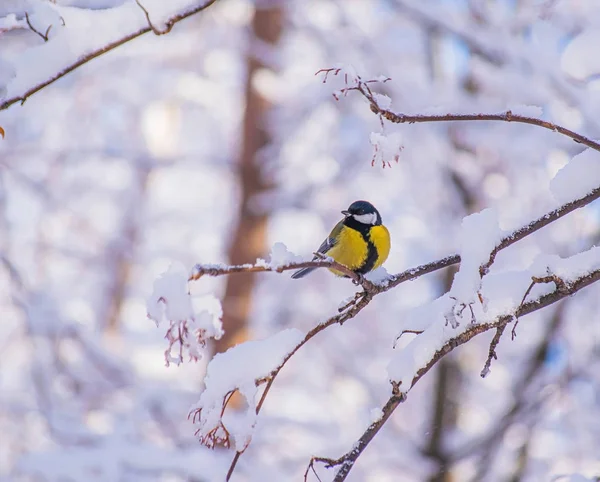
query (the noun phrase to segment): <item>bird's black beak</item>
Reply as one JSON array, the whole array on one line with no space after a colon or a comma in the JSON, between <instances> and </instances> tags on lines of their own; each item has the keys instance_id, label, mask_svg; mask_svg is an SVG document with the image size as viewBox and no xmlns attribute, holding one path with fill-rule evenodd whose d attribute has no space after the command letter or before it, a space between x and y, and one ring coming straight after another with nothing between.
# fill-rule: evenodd
<instances>
[{"instance_id":1,"label":"bird's black beak","mask_svg":"<svg viewBox=\"0 0 600 482\"><path fill-rule=\"evenodd\" d=\"M346 217L350 216L350 212L346 210L342 210L341 213Z\"/></svg>"}]
</instances>

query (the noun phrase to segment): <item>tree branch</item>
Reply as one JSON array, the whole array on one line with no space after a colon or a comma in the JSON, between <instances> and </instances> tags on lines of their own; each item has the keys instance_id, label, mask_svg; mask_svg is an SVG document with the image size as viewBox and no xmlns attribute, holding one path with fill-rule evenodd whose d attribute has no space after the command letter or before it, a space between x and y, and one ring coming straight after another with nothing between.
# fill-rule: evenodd
<instances>
[{"instance_id":1,"label":"tree branch","mask_svg":"<svg viewBox=\"0 0 600 482\"><path fill-rule=\"evenodd\" d=\"M496 329L508 323L512 317L521 317L539 310L567 297L570 296L600 279L600 268L576 279L560 288L556 288L553 292L543 295L536 299L520 305L513 314L500 317L494 322L474 325L464 332L449 340L441 349L436 352L427 365L418 371L406 393L412 389L418 382L439 360L459 346L466 343L476 336L489 330ZM360 438L354 445L353 449L338 459L340 466L334 478L334 482L340 482L344 481L358 458L367 446L387 421L398 405L406 400L406 396L394 390L392 395L382 409L382 416L370 425Z\"/></svg>"},{"instance_id":2,"label":"tree branch","mask_svg":"<svg viewBox=\"0 0 600 482\"><path fill-rule=\"evenodd\" d=\"M399 124L410 123L444 122L465 121L496 121L522 123L537 126L560 134L570 138L576 142L582 144L600 152L600 144L578 133L557 124L537 118L514 114L509 110L501 113L489 114L480 113L470 114L454 114L450 113L439 115L411 115L393 112L380 107L369 84L389 81L389 77L382 80L364 80L357 75L354 84L349 84L346 74L346 86L340 91L343 96L352 91L357 91L369 101L371 111L379 116L381 120L385 119L390 122ZM325 73L324 83L327 81L327 75L332 72L334 76L340 73L342 69L322 69L317 73ZM334 93L334 98L339 99L338 95Z\"/></svg>"},{"instance_id":3,"label":"tree branch","mask_svg":"<svg viewBox=\"0 0 600 482\"><path fill-rule=\"evenodd\" d=\"M122 45L147 33L154 31L158 35L169 33L175 24L204 10L213 4L217 0L207 0L205 3L185 10L170 17L165 23L165 27L162 31L158 31L149 21L149 16L146 10L142 7L146 14L148 25L100 48L82 55L73 63L43 82L31 87L22 95L6 99L0 102L0 111L5 109L18 102L22 104L31 96L44 88L90 61ZM47 41L48 30L45 37L40 32L35 32Z\"/></svg>"},{"instance_id":4,"label":"tree branch","mask_svg":"<svg viewBox=\"0 0 600 482\"><path fill-rule=\"evenodd\" d=\"M391 276L387 283L376 285L358 276L346 267L330 259L292 263L274 266L264 263L229 266L225 265L196 265L192 271L189 280L199 280L203 275L218 276L247 272L280 272L308 267L323 268L333 268L344 273L363 287L364 291L357 294L355 300L344 307L345 311L316 326L305 337L286 357L283 362L268 378L266 388L257 407L258 414L276 376L291 357L305 344L317 334L334 324L342 324L349 319L354 318L377 294L388 291L402 283L460 262L460 255L454 254ZM576 200L569 202L516 230L502 239L492 252L490 259L479 271L485 274L493 262L497 253L538 230L575 210L588 204L600 197L600 188L596 188L588 194ZM490 346L490 356L495 355L495 348L504 330L499 330L501 325L506 326L513 318L508 316L495 324L476 325L467 333L468 337L437 358L426 371L447 353L476 335L493 328L497 328L496 343ZM236 453L228 472L228 481L243 451ZM534 302L522 303L515 313L516 320L523 314L522 310ZM560 286L558 292L567 293L565 287ZM396 407L401 401L395 400L396 406L390 400L390 406ZM413 380L412 387L425 372ZM487 360L486 367L491 363L491 359Z\"/></svg>"}]
</instances>

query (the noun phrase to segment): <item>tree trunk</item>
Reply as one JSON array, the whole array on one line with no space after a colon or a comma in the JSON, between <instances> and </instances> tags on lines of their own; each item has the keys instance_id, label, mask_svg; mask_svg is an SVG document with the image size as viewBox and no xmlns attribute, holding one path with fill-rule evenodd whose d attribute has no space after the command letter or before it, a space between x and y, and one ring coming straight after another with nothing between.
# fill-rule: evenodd
<instances>
[{"instance_id":1,"label":"tree trunk","mask_svg":"<svg viewBox=\"0 0 600 482\"><path fill-rule=\"evenodd\" d=\"M272 67L256 57L252 49L258 42L271 48L275 49L281 35L283 13L280 3L272 1L264 9L257 5L252 24L253 40L250 44L251 49L247 61L247 75L245 91L246 107L243 122L243 136L241 150L237 168L241 191L238 218L238 223L234 230L228 256L230 264L240 264L255 261L257 257L265 256L268 213L254 204L259 195L272 187L267 180L261 168L260 155L261 151L271 140L266 123L273 104L253 87L253 80L258 70ZM223 305L223 320L224 336L215 342L215 352L220 353L235 345L248 339L248 320L251 308L255 277L254 273L228 277ZM256 51L263 51L265 47L259 46Z\"/></svg>"}]
</instances>

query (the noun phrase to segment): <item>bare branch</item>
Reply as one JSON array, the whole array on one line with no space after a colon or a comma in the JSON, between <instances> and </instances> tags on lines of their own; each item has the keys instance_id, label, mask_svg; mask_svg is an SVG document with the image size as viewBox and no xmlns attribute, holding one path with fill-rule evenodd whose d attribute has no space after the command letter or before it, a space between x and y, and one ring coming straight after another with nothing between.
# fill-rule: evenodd
<instances>
[{"instance_id":1,"label":"bare branch","mask_svg":"<svg viewBox=\"0 0 600 482\"><path fill-rule=\"evenodd\" d=\"M395 113L391 111L380 107L369 85L371 83L379 82L379 80L370 80L364 81L358 76L357 81L354 85L350 85L341 90L342 94L346 95L349 91L359 91L369 102L371 111L379 116L381 120L385 119L393 123L402 124L406 123L411 124L415 123L438 122L471 121L491 121L512 122L533 125L561 134L570 138L576 142L582 144L595 150L600 152L600 144L578 133L557 124L537 118L514 114L509 110L501 113L489 114L480 113L468 114L454 114L450 113L441 115L411 115L399 113ZM316 73L325 72L332 69L324 69ZM334 75L338 74L340 70L334 70Z\"/></svg>"},{"instance_id":2,"label":"bare branch","mask_svg":"<svg viewBox=\"0 0 600 482\"><path fill-rule=\"evenodd\" d=\"M500 340L508 322L507 322L497 327L496 332L490 344L489 350L488 357L484 366L480 374L481 377L484 378L489 374L491 364L493 359L497 359L496 348Z\"/></svg>"},{"instance_id":3,"label":"bare branch","mask_svg":"<svg viewBox=\"0 0 600 482\"><path fill-rule=\"evenodd\" d=\"M280 273L284 271L295 270L305 268L332 268L343 273L346 276L352 279L355 283L360 284L365 282L370 285L374 285L361 277L356 273L345 266L325 256L323 259L303 262L292 262L275 266L269 264L264 262L258 262L254 265L250 264L236 265L231 266L210 264L199 264L195 265L190 276L189 281L197 280L206 274L213 277L240 273L267 272L275 272Z\"/></svg>"},{"instance_id":4,"label":"bare branch","mask_svg":"<svg viewBox=\"0 0 600 482\"><path fill-rule=\"evenodd\" d=\"M79 57L75 62L58 72L48 79L31 87L22 95L6 99L0 102L0 111L6 109L12 105L19 102L23 104L29 97L90 61L124 44L145 34L154 31L150 25L126 35L123 37L100 48L84 54ZM207 0L206 2L191 8L185 10L170 17L165 23L165 27L161 34L170 32L175 24L204 10L213 4L217 0ZM43 34L36 32L37 33L44 38ZM48 30L45 34L47 38Z\"/></svg>"}]
</instances>

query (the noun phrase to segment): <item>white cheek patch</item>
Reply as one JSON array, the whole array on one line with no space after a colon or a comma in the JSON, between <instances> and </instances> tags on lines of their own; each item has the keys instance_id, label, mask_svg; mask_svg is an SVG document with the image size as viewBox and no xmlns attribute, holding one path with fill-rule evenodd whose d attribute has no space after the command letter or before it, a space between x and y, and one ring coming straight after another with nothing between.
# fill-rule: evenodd
<instances>
[{"instance_id":1,"label":"white cheek patch","mask_svg":"<svg viewBox=\"0 0 600 482\"><path fill-rule=\"evenodd\" d=\"M377 221L377 214L375 213L368 213L370 214L357 215L353 215L354 219L359 222L363 224L365 224L374 225Z\"/></svg>"}]
</instances>

